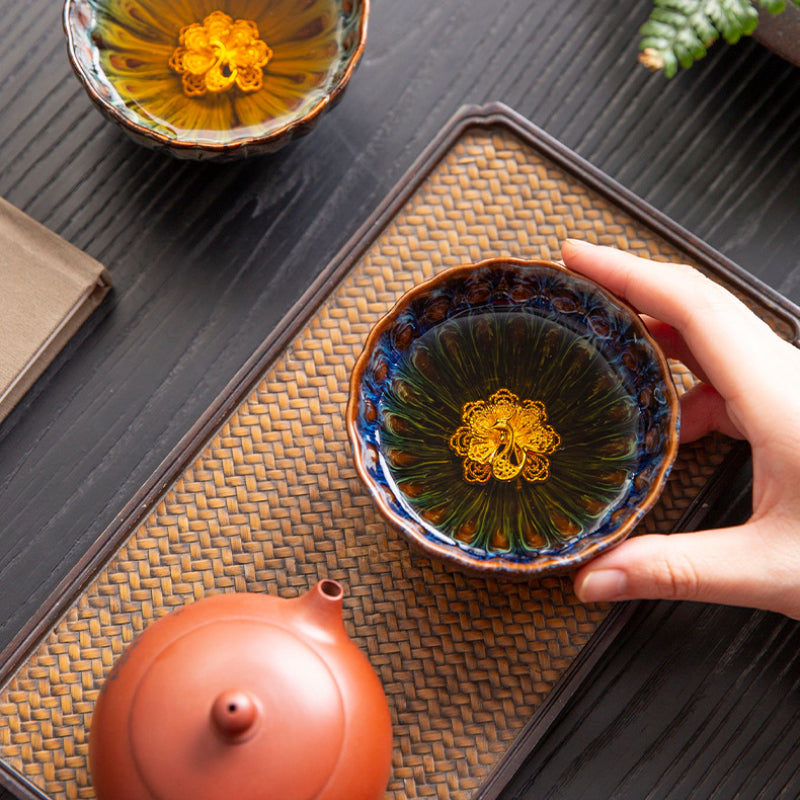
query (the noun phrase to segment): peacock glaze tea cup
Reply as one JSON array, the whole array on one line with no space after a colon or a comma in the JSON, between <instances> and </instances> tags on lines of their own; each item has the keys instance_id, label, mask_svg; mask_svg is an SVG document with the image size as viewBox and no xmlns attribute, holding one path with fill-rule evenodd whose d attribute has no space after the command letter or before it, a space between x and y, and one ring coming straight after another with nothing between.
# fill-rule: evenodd
<instances>
[{"instance_id":1,"label":"peacock glaze tea cup","mask_svg":"<svg viewBox=\"0 0 800 800\"><path fill-rule=\"evenodd\" d=\"M626 538L659 497L678 449L679 405L668 362L635 312L600 286L552 262L504 258L448 269L406 293L371 332L352 373L347 419L357 470L384 517L422 551L469 572L508 578L526 578L568 571Z\"/></svg>"},{"instance_id":2,"label":"peacock glaze tea cup","mask_svg":"<svg viewBox=\"0 0 800 800\"><path fill-rule=\"evenodd\" d=\"M361 56L365 41L370 0L109 0L65 0L63 19L71 64L91 99L106 116L121 126L136 142L186 159L230 159L274 151L311 130L322 114L340 98Z\"/></svg>"}]
</instances>

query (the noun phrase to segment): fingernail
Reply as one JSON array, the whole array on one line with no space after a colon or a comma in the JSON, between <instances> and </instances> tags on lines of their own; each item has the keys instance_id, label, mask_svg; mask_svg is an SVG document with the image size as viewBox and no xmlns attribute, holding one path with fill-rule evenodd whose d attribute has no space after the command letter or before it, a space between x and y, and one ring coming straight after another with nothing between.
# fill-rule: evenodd
<instances>
[{"instance_id":1,"label":"fingernail","mask_svg":"<svg viewBox=\"0 0 800 800\"><path fill-rule=\"evenodd\" d=\"M605 569L587 574L576 593L582 602L610 601L624 599L626 594L627 586L627 576L623 571L612 569Z\"/></svg>"},{"instance_id":2,"label":"fingernail","mask_svg":"<svg viewBox=\"0 0 800 800\"><path fill-rule=\"evenodd\" d=\"M579 247L592 247L593 245L589 242L572 238L567 238L564 243L572 246Z\"/></svg>"}]
</instances>

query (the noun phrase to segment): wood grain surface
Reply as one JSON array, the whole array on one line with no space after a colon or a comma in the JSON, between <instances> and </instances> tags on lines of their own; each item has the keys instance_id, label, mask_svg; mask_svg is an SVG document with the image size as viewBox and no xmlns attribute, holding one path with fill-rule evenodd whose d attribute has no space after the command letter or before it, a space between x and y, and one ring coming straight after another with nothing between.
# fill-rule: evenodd
<instances>
[{"instance_id":1,"label":"wood grain surface","mask_svg":"<svg viewBox=\"0 0 800 800\"><path fill-rule=\"evenodd\" d=\"M0 70L0 195L106 264L114 279L114 292L0 428L0 649L8 644L92 543L117 519L128 502L453 113L464 103L505 102L796 303L800 295L800 71L749 40L731 48L717 45L707 59L669 83L636 65L636 34L650 3L607 0L498 0L490 5L473 0L374 0L365 57L343 99L310 136L262 160L220 166L179 163L139 148L97 114L68 66L58 0L3 1ZM584 738L581 723L540 750L557 753L566 767L541 773L552 797L661 797L686 772L707 777L674 797L795 797L800 760L778 748L798 738L796 672L791 647L775 647L797 633L793 622L726 609L708 611L682 605L663 623L651 613L648 624L668 637L630 638L644 679L626 710L600 703L602 740ZM709 743L742 726L736 713L715 717L720 666L710 658L672 658L678 644L682 654L717 652L738 697L737 714L779 707L782 721L755 727L747 772L739 763L714 795L718 751ZM665 725L688 761L650 756ZM758 685L761 693L747 692L750 656L770 659ZM653 691L672 665L698 678ZM625 784L621 752L636 760L635 782ZM687 716L706 721L706 738L683 727ZM597 700L589 694L576 700L579 711ZM779 773L767 753L784 759ZM599 768L608 778L604 784L594 780Z\"/></svg>"}]
</instances>

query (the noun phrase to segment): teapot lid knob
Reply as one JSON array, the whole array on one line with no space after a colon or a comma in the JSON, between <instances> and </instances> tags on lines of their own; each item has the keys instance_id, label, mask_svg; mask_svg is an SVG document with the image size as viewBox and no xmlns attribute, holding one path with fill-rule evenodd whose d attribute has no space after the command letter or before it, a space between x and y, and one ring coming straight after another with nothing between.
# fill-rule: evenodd
<instances>
[{"instance_id":1,"label":"teapot lid knob","mask_svg":"<svg viewBox=\"0 0 800 800\"><path fill-rule=\"evenodd\" d=\"M212 704L211 717L215 727L225 740L232 742L244 741L255 732L261 714L261 710L255 697L247 691L230 689L219 694Z\"/></svg>"}]
</instances>

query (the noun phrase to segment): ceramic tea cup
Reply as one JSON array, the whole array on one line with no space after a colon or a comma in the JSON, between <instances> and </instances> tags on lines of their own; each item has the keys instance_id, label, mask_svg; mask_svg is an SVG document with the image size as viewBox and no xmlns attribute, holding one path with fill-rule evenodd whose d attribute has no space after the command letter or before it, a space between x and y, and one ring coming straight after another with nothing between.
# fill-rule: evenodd
<instances>
[{"instance_id":1,"label":"ceramic tea cup","mask_svg":"<svg viewBox=\"0 0 800 800\"><path fill-rule=\"evenodd\" d=\"M272 152L311 130L323 113L340 98L361 56L366 40L369 0L220 0L214 4L201 0L173 3L166 0L66 0L63 15L70 62L96 107L140 143L188 160L227 159Z\"/></svg>"},{"instance_id":2,"label":"ceramic tea cup","mask_svg":"<svg viewBox=\"0 0 800 800\"><path fill-rule=\"evenodd\" d=\"M555 263L504 258L449 269L409 291L373 329L352 374L347 419L357 470L384 517L422 551L472 573L524 579L569 570L623 540L658 499L678 449L679 406L668 363L635 311L601 287Z\"/></svg>"}]
</instances>

